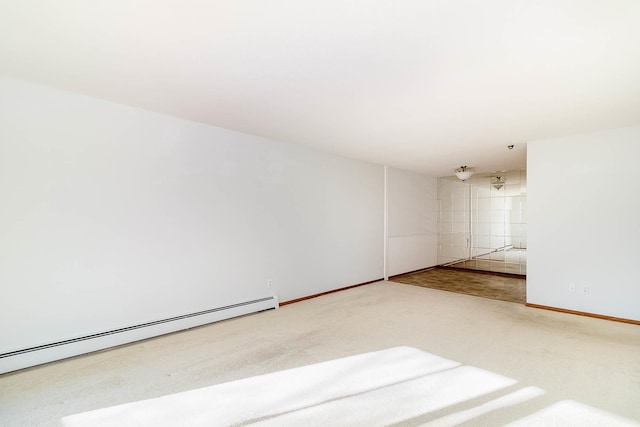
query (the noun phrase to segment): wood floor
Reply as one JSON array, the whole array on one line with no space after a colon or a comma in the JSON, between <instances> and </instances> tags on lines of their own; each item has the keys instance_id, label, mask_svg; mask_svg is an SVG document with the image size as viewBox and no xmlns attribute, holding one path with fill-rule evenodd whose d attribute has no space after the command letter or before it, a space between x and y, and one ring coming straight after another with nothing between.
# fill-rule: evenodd
<instances>
[{"instance_id":1,"label":"wood floor","mask_svg":"<svg viewBox=\"0 0 640 427\"><path fill-rule=\"evenodd\" d=\"M524 304L526 300L526 279L522 278L508 277L470 271L465 271L442 268L435 268L429 270L392 277L390 280L394 282L460 293L492 299Z\"/></svg>"}]
</instances>

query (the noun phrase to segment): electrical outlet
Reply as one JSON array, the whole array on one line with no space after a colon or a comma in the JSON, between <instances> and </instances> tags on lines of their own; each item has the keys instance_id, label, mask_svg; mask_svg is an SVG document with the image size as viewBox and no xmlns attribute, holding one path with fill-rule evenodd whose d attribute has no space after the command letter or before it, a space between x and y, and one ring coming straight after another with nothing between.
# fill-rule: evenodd
<instances>
[{"instance_id":1,"label":"electrical outlet","mask_svg":"<svg viewBox=\"0 0 640 427\"><path fill-rule=\"evenodd\" d=\"M590 292L590 287L588 286L584 286L583 289L583 293L585 294L589 294Z\"/></svg>"},{"instance_id":2,"label":"electrical outlet","mask_svg":"<svg viewBox=\"0 0 640 427\"><path fill-rule=\"evenodd\" d=\"M269 279L267 281L267 287L272 287L272 281L273 280Z\"/></svg>"},{"instance_id":3,"label":"electrical outlet","mask_svg":"<svg viewBox=\"0 0 640 427\"><path fill-rule=\"evenodd\" d=\"M577 292L576 291L576 285L574 283L570 283L569 286L569 291L573 293Z\"/></svg>"}]
</instances>

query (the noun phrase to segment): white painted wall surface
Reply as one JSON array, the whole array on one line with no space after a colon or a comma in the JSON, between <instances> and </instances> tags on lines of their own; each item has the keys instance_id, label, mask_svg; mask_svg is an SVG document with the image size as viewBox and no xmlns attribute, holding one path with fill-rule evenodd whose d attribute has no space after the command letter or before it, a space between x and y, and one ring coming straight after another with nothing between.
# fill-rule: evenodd
<instances>
[{"instance_id":1,"label":"white painted wall surface","mask_svg":"<svg viewBox=\"0 0 640 427\"><path fill-rule=\"evenodd\" d=\"M437 189L437 178L430 177L389 167L388 184L388 275L396 275L437 265L437 218L438 212Z\"/></svg>"},{"instance_id":2,"label":"white painted wall surface","mask_svg":"<svg viewBox=\"0 0 640 427\"><path fill-rule=\"evenodd\" d=\"M9 79L0 79L0 284L0 353L31 346L221 306L276 293L284 301L383 277L383 167L278 142ZM273 288L266 287L267 279L273 280Z\"/></svg>"},{"instance_id":3,"label":"white painted wall surface","mask_svg":"<svg viewBox=\"0 0 640 427\"><path fill-rule=\"evenodd\" d=\"M531 303L636 320L640 320L640 181L637 175L637 166L640 155L640 125L620 129L528 143L528 254L527 301ZM569 290L570 282L576 285L575 293Z\"/></svg>"}]
</instances>

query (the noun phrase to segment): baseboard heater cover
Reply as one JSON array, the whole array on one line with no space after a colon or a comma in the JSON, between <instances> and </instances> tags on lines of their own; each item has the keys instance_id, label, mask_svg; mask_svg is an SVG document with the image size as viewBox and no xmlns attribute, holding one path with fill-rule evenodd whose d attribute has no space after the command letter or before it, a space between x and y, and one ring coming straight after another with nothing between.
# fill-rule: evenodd
<instances>
[{"instance_id":1,"label":"baseboard heater cover","mask_svg":"<svg viewBox=\"0 0 640 427\"><path fill-rule=\"evenodd\" d=\"M278 308L279 304L277 295L258 299L168 318L83 336L12 351L0 354L0 374L96 351L149 338L183 330L235 317L266 310Z\"/></svg>"}]
</instances>

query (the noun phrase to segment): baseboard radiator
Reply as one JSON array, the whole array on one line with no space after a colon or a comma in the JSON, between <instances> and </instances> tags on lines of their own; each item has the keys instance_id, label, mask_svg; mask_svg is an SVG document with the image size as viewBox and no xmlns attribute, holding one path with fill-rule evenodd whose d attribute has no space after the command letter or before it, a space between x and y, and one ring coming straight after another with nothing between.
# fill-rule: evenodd
<instances>
[{"instance_id":1,"label":"baseboard radiator","mask_svg":"<svg viewBox=\"0 0 640 427\"><path fill-rule=\"evenodd\" d=\"M279 304L277 296L272 296L187 314L92 334L57 341L22 349L7 352L0 354L0 374L96 351L149 338L195 327L243 315L276 308Z\"/></svg>"}]
</instances>

